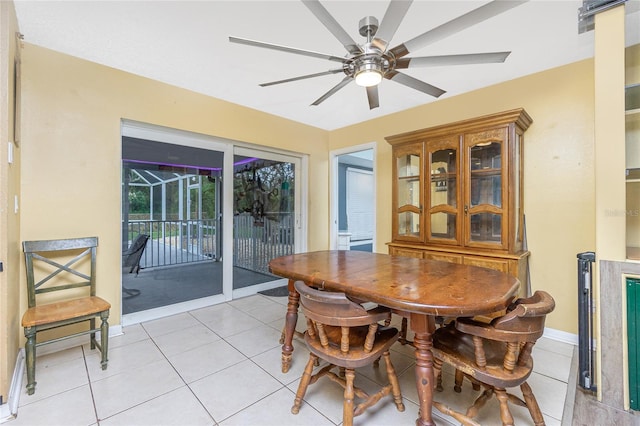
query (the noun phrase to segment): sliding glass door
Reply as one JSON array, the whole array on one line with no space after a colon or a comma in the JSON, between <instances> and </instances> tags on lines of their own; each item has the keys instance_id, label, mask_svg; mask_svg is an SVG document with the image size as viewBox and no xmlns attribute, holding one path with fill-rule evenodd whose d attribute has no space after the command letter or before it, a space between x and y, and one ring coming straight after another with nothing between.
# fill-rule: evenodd
<instances>
[{"instance_id":1,"label":"sliding glass door","mask_svg":"<svg viewBox=\"0 0 640 426\"><path fill-rule=\"evenodd\" d=\"M299 196L300 192L300 160L295 157L243 148L236 148L234 152L234 208L233 233L234 297L247 291L248 287L260 285L265 287L278 278L269 273L268 262L273 258L294 253L301 243L300 238Z\"/></svg>"}]
</instances>

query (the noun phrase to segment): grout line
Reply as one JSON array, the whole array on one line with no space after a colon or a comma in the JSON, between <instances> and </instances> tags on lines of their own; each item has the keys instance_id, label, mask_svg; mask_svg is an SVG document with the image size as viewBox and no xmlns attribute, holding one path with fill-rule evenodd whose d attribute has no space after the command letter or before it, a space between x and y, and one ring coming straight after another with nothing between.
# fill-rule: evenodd
<instances>
[{"instance_id":1,"label":"grout line","mask_svg":"<svg viewBox=\"0 0 640 426\"><path fill-rule=\"evenodd\" d=\"M91 376L90 377L87 361L87 355L85 351L84 345L82 345L81 348L83 361L85 369L87 375L88 385L92 401L93 409L97 424L99 425L101 420L98 416L96 403L95 402L95 396L93 390Z\"/></svg>"}]
</instances>

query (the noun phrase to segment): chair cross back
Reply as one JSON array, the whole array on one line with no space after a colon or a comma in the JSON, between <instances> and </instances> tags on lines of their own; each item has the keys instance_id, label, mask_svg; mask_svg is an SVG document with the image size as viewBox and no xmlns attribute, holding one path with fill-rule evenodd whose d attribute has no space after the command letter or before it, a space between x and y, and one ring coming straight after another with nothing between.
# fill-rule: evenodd
<instances>
[{"instance_id":1,"label":"chair cross back","mask_svg":"<svg viewBox=\"0 0 640 426\"><path fill-rule=\"evenodd\" d=\"M95 276L94 276L97 241L96 237L68 240L40 241L23 241L23 248L25 255L28 291L28 307L33 307L37 305L36 295L50 292L90 286L90 296L95 296ZM64 264L38 253L63 251L86 249ZM54 267L54 271L36 282L34 261L40 261ZM49 286L45 284L52 283L53 278L65 272L83 280L72 284L66 281L62 284L53 284ZM89 256L91 263L89 276L73 266Z\"/></svg>"},{"instance_id":2,"label":"chair cross back","mask_svg":"<svg viewBox=\"0 0 640 426\"><path fill-rule=\"evenodd\" d=\"M98 348L101 353L101 365L103 370L107 368L108 332L108 322L110 303L96 295L96 255L98 243L98 237L81 238L40 241L23 241L23 249L25 258L28 300L28 308L21 319L26 339L25 347L27 374L27 391L29 395L35 393L35 369L36 347L81 335L90 334L90 349ZM57 329L55 337L36 342L36 334L42 331ZM72 324L88 324L81 329L72 332L62 328ZM96 332L100 332L100 342L96 338ZM96 327L96 319L100 319L100 325Z\"/></svg>"}]
</instances>

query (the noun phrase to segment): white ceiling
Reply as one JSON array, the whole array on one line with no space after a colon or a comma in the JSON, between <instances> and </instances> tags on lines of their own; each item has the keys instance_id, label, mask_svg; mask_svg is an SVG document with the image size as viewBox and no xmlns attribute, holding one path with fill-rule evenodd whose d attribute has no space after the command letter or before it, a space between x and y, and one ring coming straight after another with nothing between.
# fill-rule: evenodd
<instances>
[{"instance_id":1,"label":"white ceiling","mask_svg":"<svg viewBox=\"0 0 640 426\"><path fill-rule=\"evenodd\" d=\"M60 1L14 0L19 26L26 42L37 45L317 127L331 130L435 101L435 98L389 80L384 80L379 87L380 107L369 111L365 89L351 83L318 106L309 105L340 81L344 75L336 74L262 88L258 84L337 68L335 62L267 49L231 43L227 40L230 35L339 56L346 55L346 50L300 1L116 1L112 0ZM409 55L410 57L446 54L513 51L505 63L422 68L402 71L447 91L441 99L573 62L593 56L594 31L578 34L578 9L583 1L556 0L550 1L532 0L500 15L448 37ZM461 1L418 0L413 3L390 44L393 47L484 4L487 0ZM359 19L371 15L381 21L389 1L333 1L322 1L326 8L358 43L365 41L358 33ZM627 46L640 43L640 0L628 0L626 18Z\"/></svg>"}]
</instances>

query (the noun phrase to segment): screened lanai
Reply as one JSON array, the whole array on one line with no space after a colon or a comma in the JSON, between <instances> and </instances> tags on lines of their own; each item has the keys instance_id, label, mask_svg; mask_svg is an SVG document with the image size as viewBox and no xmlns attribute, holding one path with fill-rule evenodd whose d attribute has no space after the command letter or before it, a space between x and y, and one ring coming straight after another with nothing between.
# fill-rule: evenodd
<instances>
[{"instance_id":1,"label":"screened lanai","mask_svg":"<svg viewBox=\"0 0 640 426\"><path fill-rule=\"evenodd\" d=\"M292 188L294 184L292 164L253 157L234 156L233 213L233 230L222 229L223 201L222 168L221 153L200 149L124 137L122 185L123 313L125 314L214 295L222 293L222 262L233 258L233 290L278 279L268 272L268 262L271 258L293 253L294 247ZM128 259L129 250L140 235L149 236L140 257L139 270L124 266ZM222 236L225 231L233 233L233 253L223 254ZM156 153L149 156L144 150Z\"/></svg>"}]
</instances>

